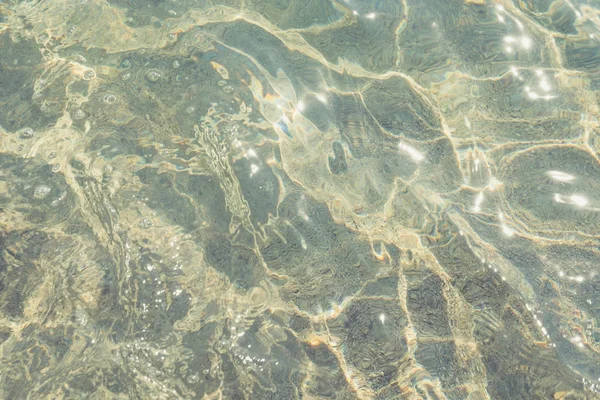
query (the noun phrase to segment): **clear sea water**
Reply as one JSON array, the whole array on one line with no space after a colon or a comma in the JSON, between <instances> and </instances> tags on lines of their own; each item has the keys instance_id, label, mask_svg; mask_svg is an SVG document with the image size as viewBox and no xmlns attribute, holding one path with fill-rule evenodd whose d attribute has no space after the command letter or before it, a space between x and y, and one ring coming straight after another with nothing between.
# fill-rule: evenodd
<instances>
[{"instance_id":1,"label":"clear sea water","mask_svg":"<svg viewBox=\"0 0 600 400\"><path fill-rule=\"evenodd\" d=\"M599 0L6 0L0 4L0 399L342 399L600 399L600 4Z\"/></svg>"}]
</instances>

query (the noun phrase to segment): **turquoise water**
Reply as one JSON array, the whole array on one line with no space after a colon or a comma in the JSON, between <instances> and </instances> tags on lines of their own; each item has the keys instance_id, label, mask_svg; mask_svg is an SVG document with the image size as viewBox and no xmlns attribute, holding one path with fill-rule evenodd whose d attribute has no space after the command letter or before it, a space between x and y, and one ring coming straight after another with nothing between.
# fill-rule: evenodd
<instances>
[{"instance_id":1,"label":"turquoise water","mask_svg":"<svg viewBox=\"0 0 600 400\"><path fill-rule=\"evenodd\" d=\"M569 0L339 0L181 0L157 1L48 0L0 2L0 399L597 399L600 391L600 2Z\"/></svg>"}]
</instances>

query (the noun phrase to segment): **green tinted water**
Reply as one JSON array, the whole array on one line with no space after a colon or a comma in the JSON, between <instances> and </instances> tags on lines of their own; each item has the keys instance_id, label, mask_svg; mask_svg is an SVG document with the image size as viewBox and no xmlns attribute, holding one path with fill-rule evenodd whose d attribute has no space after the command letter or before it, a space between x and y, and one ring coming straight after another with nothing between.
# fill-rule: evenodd
<instances>
[{"instance_id":1,"label":"green tinted water","mask_svg":"<svg viewBox=\"0 0 600 400\"><path fill-rule=\"evenodd\" d=\"M49 0L0 4L0 398L13 399L591 399L600 397L600 123L600 5L595 1L385 0L106 1L94 0Z\"/></svg>"}]
</instances>

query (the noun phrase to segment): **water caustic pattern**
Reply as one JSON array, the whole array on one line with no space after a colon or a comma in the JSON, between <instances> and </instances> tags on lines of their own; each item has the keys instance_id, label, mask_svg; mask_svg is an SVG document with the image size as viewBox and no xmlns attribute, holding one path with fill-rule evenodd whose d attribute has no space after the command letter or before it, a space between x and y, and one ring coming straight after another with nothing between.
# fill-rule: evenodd
<instances>
[{"instance_id":1,"label":"water caustic pattern","mask_svg":"<svg viewBox=\"0 0 600 400\"><path fill-rule=\"evenodd\" d=\"M0 5L0 398L15 399L600 399L600 6L593 0L307 0L189 0L167 1L126 0L10 1Z\"/></svg>"}]
</instances>

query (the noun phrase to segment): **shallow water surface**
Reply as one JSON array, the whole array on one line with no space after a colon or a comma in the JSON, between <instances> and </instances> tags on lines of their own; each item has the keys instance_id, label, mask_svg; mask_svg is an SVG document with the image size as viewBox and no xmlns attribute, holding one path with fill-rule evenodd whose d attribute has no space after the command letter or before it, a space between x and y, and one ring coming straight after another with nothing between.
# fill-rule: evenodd
<instances>
[{"instance_id":1,"label":"shallow water surface","mask_svg":"<svg viewBox=\"0 0 600 400\"><path fill-rule=\"evenodd\" d=\"M0 399L598 399L600 391L600 2L577 0L10 0L0 4Z\"/></svg>"}]
</instances>

